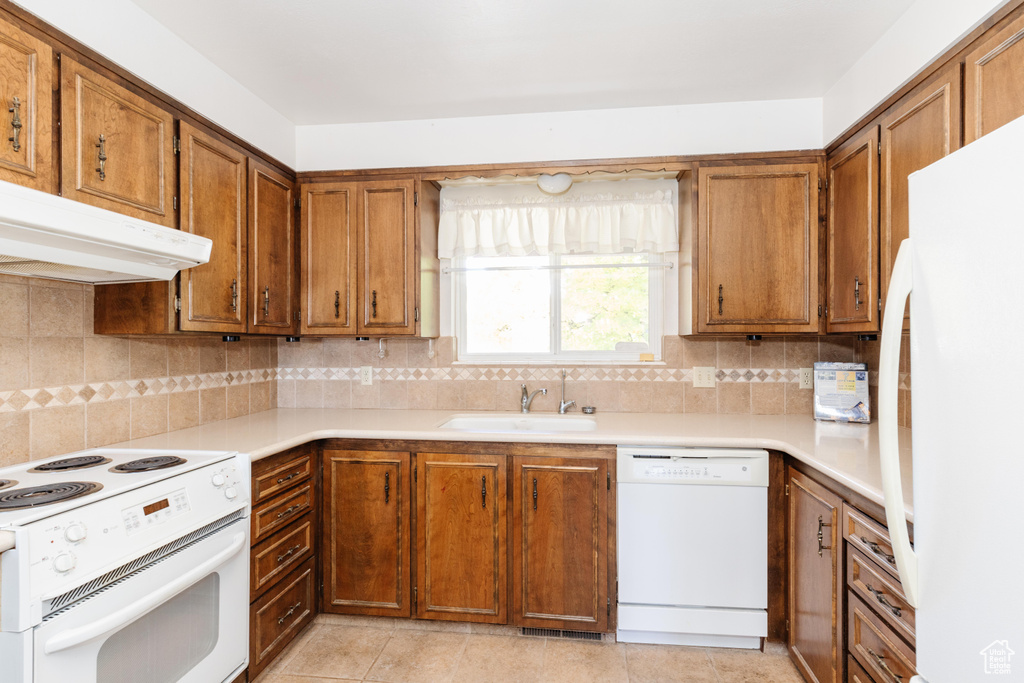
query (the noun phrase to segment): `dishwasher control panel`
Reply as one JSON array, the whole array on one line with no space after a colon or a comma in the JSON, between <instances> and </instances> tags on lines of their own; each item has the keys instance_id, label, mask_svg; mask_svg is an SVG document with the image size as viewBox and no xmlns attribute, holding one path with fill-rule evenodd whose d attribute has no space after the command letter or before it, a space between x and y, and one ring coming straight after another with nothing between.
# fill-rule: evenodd
<instances>
[{"instance_id":1,"label":"dishwasher control panel","mask_svg":"<svg viewBox=\"0 0 1024 683\"><path fill-rule=\"evenodd\" d=\"M647 461L638 458L634 460L634 474L637 478L648 479L654 481L667 481L674 480L687 481L732 480L738 482L750 482L754 476L750 464L728 463L694 463L687 461Z\"/></svg>"},{"instance_id":2,"label":"dishwasher control panel","mask_svg":"<svg viewBox=\"0 0 1024 683\"><path fill-rule=\"evenodd\" d=\"M766 451L750 449L729 449L646 447L620 447L618 451L617 479L619 483L658 483L702 485L753 486L767 486L767 467L768 455Z\"/></svg>"}]
</instances>

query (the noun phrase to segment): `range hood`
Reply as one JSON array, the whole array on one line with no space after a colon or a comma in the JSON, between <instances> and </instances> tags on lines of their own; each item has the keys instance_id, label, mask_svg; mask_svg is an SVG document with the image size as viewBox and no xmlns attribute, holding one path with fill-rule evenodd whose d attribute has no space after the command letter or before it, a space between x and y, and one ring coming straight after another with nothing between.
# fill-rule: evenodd
<instances>
[{"instance_id":1,"label":"range hood","mask_svg":"<svg viewBox=\"0 0 1024 683\"><path fill-rule=\"evenodd\" d=\"M23 276L101 284L162 280L170 280L180 270L208 263L213 241L205 238L3 181L0 181L0 273Z\"/></svg>"}]
</instances>

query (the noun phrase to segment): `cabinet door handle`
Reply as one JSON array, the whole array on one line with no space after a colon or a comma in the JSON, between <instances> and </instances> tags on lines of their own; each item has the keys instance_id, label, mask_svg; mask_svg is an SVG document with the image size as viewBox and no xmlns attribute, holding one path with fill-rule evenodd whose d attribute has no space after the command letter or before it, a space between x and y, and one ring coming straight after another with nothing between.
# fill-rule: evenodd
<instances>
[{"instance_id":1,"label":"cabinet door handle","mask_svg":"<svg viewBox=\"0 0 1024 683\"><path fill-rule=\"evenodd\" d=\"M723 286L721 283L718 288L718 311L719 315L723 315L723 304L724 300L723 293Z\"/></svg>"},{"instance_id":2,"label":"cabinet door handle","mask_svg":"<svg viewBox=\"0 0 1024 683\"><path fill-rule=\"evenodd\" d=\"M264 299L263 312L265 318L269 316L270 298L269 289L269 285L266 285L264 291Z\"/></svg>"},{"instance_id":3,"label":"cabinet door handle","mask_svg":"<svg viewBox=\"0 0 1024 683\"><path fill-rule=\"evenodd\" d=\"M105 178L105 164L107 157L105 150L105 135L100 134L98 143L95 145L98 149L98 162L99 166L96 170L99 174L99 179L104 182Z\"/></svg>"},{"instance_id":4,"label":"cabinet door handle","mask_svg":"<svg viewBox=\"0 0 1024 683\"><path fill-rule=\"evenodd\" d=\"M865 583L865 588L874 595L877 601L884 606L896 617L902 617L902 611L900 607L896 606L889 602L883 591L874 589L871 585Z\"/></svg>"},{"instance_id":5,"label":"cabinet door handle","mask_svg":"<svg viewBox=\"0 0 1024 683\"><path fill-rule=\"evenodd\" d=\"M882 551L880 546L876 543L869 540L862 535L859 539L871 549L873 553L884 559L887 563L893 566L896 566L895 557Z\"/></svg>"},{"instance_id":6,"label":"cabinet door handle","mask_svg":"<svg viewBox=\"0 0 1024 683\"><path fill-rule=\"evenodd\" d=\"M818 553L819 557L823 557L823 550L832 550L832 546L825 546L823 543L823 528L832 526L832 523L824 523L822 514L818 516L818 522L817 538L818 544Z\"/></svg>"},{"instance_id":7,"label":"cabinet door handle","mask_svg":"<svg viewBox=\"0 0 1024 683\"><path fill-rule=\"evenodd\" d=\"M389 503L390 493L390 473L385 471L385 483L384 487L385 497L385 504Z\"/></svg>"},{"instance_id":8,"label":"cabinet door handle","mask_svg":"<svg viewBox=\"0 0 1024 683\"><path fill-rule=\"evenodd\" d=\"M238 294L237 280L233 279L230 287L231 293L231 309L233 312L237 312Z\"/></svg>"},{"instance_id":9,"label":"cabinet door handle","mask_svg":"<svg viewBox=\"0 0 1024 683\"><path fill-rule=\"evenodd\" d=\"M335 317L340 319L340 291L336 289L335 294L334 306L335 308Z\"/></svg>"},{"instance_id":10,"label":"cabinet door handle","mask_svg":"<svg viewBox=\"0 0 1024 683\"><path fill-rule=\"evenodd\" d=\"M372 308L372 317L375 318L377 317L377 291L373 289L372 294L371 304Z\"/></svg>"},{"instance_id":11,"label":"cabinet door handle","mask_svg":"<svg viewBox=\"0 0 1024 683\"><path fill-rule=\"evenodd\" d=\"M859 277L855 277L855 286L854 290L855 298L855 310L859 311L860 303L861 305L860 296L860 286Z\"/></svg>"},{"instance_id":12,"label":"cabinet door handle","mask_svg":"<svg viewBox=\"0 0 1024 683\"><path fill-rule=\"evenodd\" d=\"M537 479L533 477L533 488L532 492L533 504L533 510L535 511L537 510L538 496Z\"/></svg>"},{"instance_id":13,"label":"cabinet door handle","mask_svg":"<svg viewBox=\"0 0 1024 683\"><path fill-rule=\"evenodd\" d=\"M486 510L486 498L487 494L486 483L486 476L482 476L482 491L481 489L482 496L482 508Z\"/></svg>"},{"instance_id":14,"label":"cabinet door handle","mask_svg":"<svg viewBox=\"0 0 1024 683\"><path fill-rule=\"evenodd\" d=\"M885 661L885 656L875 653L871 648L867 648L869 654L873 657L880 668L895 681L902 681L903 677L897 674L890 669Z\"/></svg>"},{"instance_id":15,"label":"cabinet door handle","mask_svg":"<svg viewBox=\"0 0 1024 683\"><path fill-rule=\"evenodd\" d=\"M20 132L23 125L20 116L20 112L21 102L19 98L15 96L12 101L12 105L8 111L13 114L11 125L13 129L13 134L8 140L13 143L13 151L17 152L21 150L20 136Z\"/></svg>"},{"instance_id":16,"label":"cabinet door handle","mask_svg":"<svg viewBox=\"0 0 1024 683\"><path fill-rule=\"evenodd\" d=\"M281 563L282 561L290 556L302 548L301 544L296 545L281 555L277 556L277 563Z\"/></svg>"},{"instance_id":17,"label":"cabinet door handle","mask_svg":"<svg viewBox=\"0 0 1024 683\"><path fill-rule=\"evenodd\" d=\"M289 609L283 616L278 619L278 623L279 625L283 624L286 619L296 612L295 611L301 607L301 602L298 602Z\"/></svg>"}]
</instances>

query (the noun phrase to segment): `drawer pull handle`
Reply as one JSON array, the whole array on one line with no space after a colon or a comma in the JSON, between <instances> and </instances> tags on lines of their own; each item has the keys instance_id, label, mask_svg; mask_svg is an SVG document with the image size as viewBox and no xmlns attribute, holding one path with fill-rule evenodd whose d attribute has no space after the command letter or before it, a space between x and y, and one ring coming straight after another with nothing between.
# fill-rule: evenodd
<instances>
[{"instance_id":1,"label":"drawer pull handle","mask_svg":"<svg viewBox=\"0 0 1024 683\"><path fill-rule=\"evenodd\" d=\"M95 170L98 172L100 181L105 181L105 164L107 160L107 155L105 149L105 135L101 134L98 142L95 146L98 150L98 168Z\"/></svg>"},{"instance_id":2,"label":"drawer pull handle","mask_svg":"<svg viewBox=\"0 0 1024 683\"><path fill-rule=\"evenodd\" d=\"M824 523L822 514L818 516L818 522L817 538L818 544L818 553L819 557L823 557L823 550L832 550L832 546L825 546L823 543L824 539L823 532L823 527L831 527L832 523Z\"/></svg>"},{"instance_id":3,"label":"drawer pull handle","mask_svg":"<svg viewBox=\"0 0 1024 683\"><path fill-rule=\"evenodd\" d=\"M294 512L299 510L304 509L305 505L294 505L289 507L283 511L277 514L277 519L279 519Z\"/></svg>"},{"instance_id":4,"label":"drawer pull handle","mask_svg":"<svg viewBox=\"0 0 1024 683\"><path fill-rule=\"evenodd\" d=\"M294 478L300 474L299 472L294 472L285 477L279 478L276 481L276 483L281 484L290 480Z\"/></svg>"},{"instance_id":5,"label":"drawer pull handle","mask_svg":"<svg viewBox=\"0 0 1024 683\"><path fill-rule=\"evenodd\" d=\"M11 126L13 130L13 133L9 140L12 144L13 151L17 152L21 150L20 135L23 124L20 117L21 100L17 97L13 97L12 104L8 111L13 114Z\"/></svg>"},{"instance_id":6,"label":"drawer pull handle","mask_svg":"<svg viewBox=\"0 0 1024 683\"><path fill-rule=\"evenodd\" d=\"M874 652L871 648L866 649L870 655L875 659L878 666L895 681L902 681L903 677L897 674L890 669L885 661L885 657Z\"/></svg>"},{"instance_id":7,"label":"drawer pull handle","mask_svg":"<svg viewBox=\"0 0 1024 683\"><path fill-rule=\"evenodd\" d=\"M872 552L881 557L888 563L893 566L896 566L895 557L882 551L880 546L876 543L869 540L863 536L860 536L860 540L868 546L872 551Z\"/></svg>"},{"instance_id":8,"label":"drawer pull handle","mask_svg":"<svg viewBox=\"0 0 1024 683\"><path fill-rule=\"evenodd\" d=\"M303 547L301 544L299 544L289 549L288 551L277 557L277 562L280 563L287 558Z\"/></svg>"},{"instance_id":9,"label":"drawer pull handle","mask_svg":"<svg viewBox=\"0 0 1024 683\"><path fill-rule=\"evenodd\" d=\"M874 589L871 585L865 584L866 589L873 594L877 601L891 611L895 617L902 617L902 612L901 608L890 603L886 597L883 591Z\"/></svg>"},{"instance_id":10,"label":"drawer pull handle","mask_svg":"<svg viewBox=\"0 0 1024 683\"><path fill-rule=\"evenodd\" d=\"M294 614L297 609L301 607L301 601L292 606L283 616L278 619L278 624L280 625L284 623L287 618Z\"/></svg>"}]
</instances>

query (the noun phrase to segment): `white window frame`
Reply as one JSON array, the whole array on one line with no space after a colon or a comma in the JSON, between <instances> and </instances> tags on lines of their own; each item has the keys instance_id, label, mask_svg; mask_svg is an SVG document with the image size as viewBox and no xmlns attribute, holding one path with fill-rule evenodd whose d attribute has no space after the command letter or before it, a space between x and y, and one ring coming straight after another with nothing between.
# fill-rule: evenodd
<instances>
[{"instance_id":1,"label":"white window frame","mask_svg":"<svg viewBox=\"0 0 1024 683\"><path fill-rule=\"evenodd\" d=\"M466 309L463 303L466 299L467 273L461 269L466 268L466 257L451 259L451 303L452 319L456 341L456 362L470 364L504 364L555 365L568 363L605 365L614 364L636 364L642 362L640 358L641 352L593 351L562 351L561 346L561 308L559 255L551 254L548 269L552 290L560 295L551 298L550 307L551 324L549 329L551 353L467 353L462 350L460 342L467 337ZM674 260L662 254L647 254L649 279L648 294L649 326L649 347L643 354L653 354L655 362L662 362L662 337L665 332L666 321L666 281L676 279L666 277L666 269L674 267Z\"/></svg>"}]
</instances>

